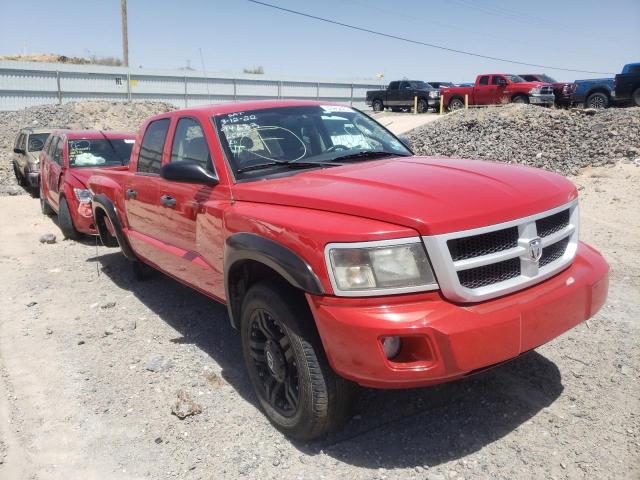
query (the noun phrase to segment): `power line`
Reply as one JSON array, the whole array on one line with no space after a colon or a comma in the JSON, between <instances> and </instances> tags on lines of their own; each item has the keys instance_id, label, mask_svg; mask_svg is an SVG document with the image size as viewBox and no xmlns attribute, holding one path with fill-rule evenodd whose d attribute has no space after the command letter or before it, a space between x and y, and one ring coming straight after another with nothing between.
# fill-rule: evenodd
<instances>
[{"instance_id":1,"label":"power line","mask_svg":"<svg viewBox=\"0 0 640 480\"><path fill-rule=\"evenodd\" d=\"M410 43L460 54L509 63L528 66L569 72L593 74L614 75L609 72L602 72L573 69L530 63L479 54L435 44L420 41L372 30L326 18L313 15L302 12L289 9L257 0L246 0L249 2L300 16L324 22L367 33Z\"/></svg>"}]
</instances>

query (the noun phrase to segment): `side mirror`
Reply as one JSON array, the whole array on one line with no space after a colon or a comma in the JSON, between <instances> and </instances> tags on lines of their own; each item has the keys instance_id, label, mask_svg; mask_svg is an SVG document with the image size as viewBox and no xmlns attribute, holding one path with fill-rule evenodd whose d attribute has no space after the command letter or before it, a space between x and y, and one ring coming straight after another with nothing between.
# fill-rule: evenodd
<instances>
[{"instance_id":1,"label":"side mirror","mask_svg":"<svg viewBox=\"0 0 640 480\"><path fill-rule=\"evenodd\" d=\"M399 135L398 138L402 144L410 150L412 150L412 144L410 138L406 135Z\"/></svg>"},{"instance_id":2,"label":"side mirror","mask_svg":"<svg viewBox=\"0 0 640 480\"><path fill-rule=\"evenodd\" d=\"M211 185L217 185L219 182L218 178L212 173L203 168L199 163L187 160L181 161L171 162L163 166L160 171L160 177L172 181L188 183Z\"/></svg>"},{"instance_id":3,"label":"side mirror","mask_svg":"<svg viewBox=\"0 0 640 480\"><path fill-rule=\"evenodd\" d=\"M26 153L24 149L19 148L15 148L13 149L14 153L19 154L24 154Z\"/></svg>"}]
</instances>

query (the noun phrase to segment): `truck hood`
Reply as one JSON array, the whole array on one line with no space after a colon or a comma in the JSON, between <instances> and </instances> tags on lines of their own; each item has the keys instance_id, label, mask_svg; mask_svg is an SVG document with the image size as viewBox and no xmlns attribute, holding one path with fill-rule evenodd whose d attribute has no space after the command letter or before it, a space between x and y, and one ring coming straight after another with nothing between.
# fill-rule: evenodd
<instances>
[{"instance_id":1,"label":"truck hood","mask_svg":"<svg viewBox=\"0 0 640 480\"><path fill-rule=\"evenodd\" d=\"M310 171L280 178L237 184L233 187L234 200L292 206L369 218L415 229L423 236L464 230L503 222L545 211L568 202L577 197L577 191L570 181L559 175L533 168L484 161L425 157L398 157Z\"/></svg>"},{"instance_id":2,"label":"truck hood","mask_svg":"<svg viewBox=\"0 0 640 480\"><path fill-rule=\"evenodd\" d=\"M116 166L114 167L93 167L73 168L68 170L68 174L81 184L86 189L89 184L89 178L95 174L99 174L101 171L108 170L128 170L128 166Z\"/></svg>"}]
</instances>

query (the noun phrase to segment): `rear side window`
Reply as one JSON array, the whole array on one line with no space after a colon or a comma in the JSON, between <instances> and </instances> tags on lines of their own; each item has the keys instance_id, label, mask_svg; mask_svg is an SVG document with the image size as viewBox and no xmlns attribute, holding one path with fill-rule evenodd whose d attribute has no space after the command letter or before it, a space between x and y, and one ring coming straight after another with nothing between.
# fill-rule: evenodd
<instances>
[{"instance_id":1,"label":"rear side window","mask_svg":"<svg viewBox=\"0 0 640 480\"><path fill-rule=\"evenodd\" d=\"M59 139L55 148L53 159L57 164L62 165L63 163L63 149L64 141L61 139Z\"/></svg>"},{"instance_id":2,"label":"rear side window","mask_svg":"<svg viewBox=\"0 0 640 480\"><path fill-rule=\"evenodd\" d=\"M391 90L397 90L399 87L399 83L401 82L395 81L394 81L390 83L388 89Z\"/></svg>"},{"instance_id":3,"label":"rear side window","mask_svg":"<svg viewBox=\"0 0 640 480\"><path fill-rule=\"evenodd\" d=\"M202 127L196 119L188 118L181 118L178 122L176 128L172 146L171 162L180 161L193 161L198 163L204 168L212 171L211 158Z\"/></svg>"},{"instance_id":4,"label":"rear side window","mask_svg":"<svg viewBox=\"0 0 640 480\"><path fill-rule=\"evenodd\" d=\"M169 119L160 119L149 124L143 138L140 148L137 166L137 171L142 173L159 174L161 166L163 149L170 121Z\"/></svg>"},{"instance_id":5,"label":"rear side window","mask_svg":"<svg viewBox=\"0 0 640 480\"><path fill-rule=\"evenodd\" d=\"M488 85L489 81L489 76L482 76L479 81L479 85Z\"/></svg>"}]
</instances>

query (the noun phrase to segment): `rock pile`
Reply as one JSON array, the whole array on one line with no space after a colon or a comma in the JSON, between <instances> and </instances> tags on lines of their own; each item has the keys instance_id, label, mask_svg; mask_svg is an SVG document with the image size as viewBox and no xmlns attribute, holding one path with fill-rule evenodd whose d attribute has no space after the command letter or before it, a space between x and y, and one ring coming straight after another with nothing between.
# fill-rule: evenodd
<instances>
[{"instance_id":1,"label":"rock pile","mask_svg":"<svg viewBox=\"0 0 640 480\"><path fill-rule=\"evenodd\" d=\"M18 131L24 127L43 127L50 126L59 128L64 127L75 129L90 129L136 131L145 119L153 115L175 109L172 105L161 102L150 102L130 103L116 102L90 101L88 102L77 102L60 105L41 105L17 111L0 112L0 195L13 191L17 188L14 181L11 163L13 145Z\"/></svg>"},{"instance_id":2,"label":"rock pile","mask_svg":"<svg viewBox=\"0 0 640 480\"><path fill-rule=\"evenodd\" d=\"M620 161L634 161L640 157L640 108L615 108L604 110L571 110L549 109L527 105L508 105L503 107L492 107L453 112L441 120L427 124L409 133L415 153L419 155L431 155L490 160L528 165L558 172L565 175L574 175L586 166L599 166Z\"/></svg>"}]
</instances>

